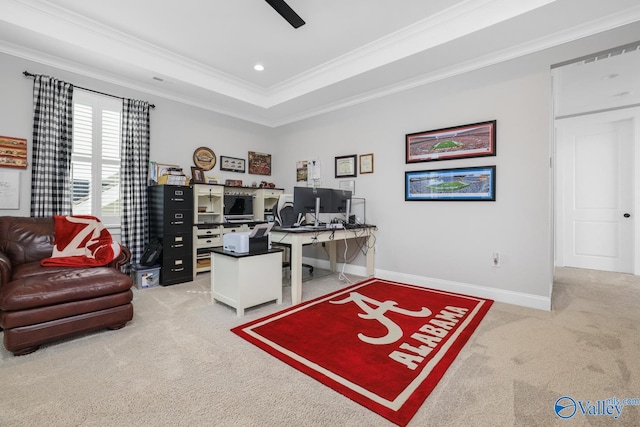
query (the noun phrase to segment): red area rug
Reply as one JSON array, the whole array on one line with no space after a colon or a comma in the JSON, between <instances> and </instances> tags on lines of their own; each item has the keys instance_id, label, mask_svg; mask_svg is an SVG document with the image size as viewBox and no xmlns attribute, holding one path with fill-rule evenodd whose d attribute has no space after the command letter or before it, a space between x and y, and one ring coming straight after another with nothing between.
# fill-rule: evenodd
<instances>
[{"instance_id":1,"label":"red area rug","mask_svg":"<svg viewBox=\"0 0 640 427\"><path fill-rule=\"evenodd\" d=\"M439 381L489 309L494 301L373 278L232 329L235 333L276 357L402 427L407 424Z\"/></svg>"}]
</instances>

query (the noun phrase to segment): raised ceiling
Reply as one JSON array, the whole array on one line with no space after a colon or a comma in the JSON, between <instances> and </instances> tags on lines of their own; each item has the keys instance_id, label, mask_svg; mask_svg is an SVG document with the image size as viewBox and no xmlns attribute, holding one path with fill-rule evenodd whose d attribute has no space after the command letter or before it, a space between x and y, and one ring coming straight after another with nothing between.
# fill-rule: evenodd
<instances>
[{"instance_id":1,"label":"raised ceiling","mask_svg":"<svg viewBox=\"0 0 640 427\"><path fill-rule=\"evenodd\" d=\"M183 0L178 3L147 0L113 0L102 2L70 0L0 0L0 51L34 61L269 126L277 126L485 66L509 60L640 21L640 6L636 0L478 0L287 0L289 4L307 23L295 30L263 0L239 0L227 1ZM259 73L252 68L258 62L266 69Z\"/></svg>"}]
</instances>

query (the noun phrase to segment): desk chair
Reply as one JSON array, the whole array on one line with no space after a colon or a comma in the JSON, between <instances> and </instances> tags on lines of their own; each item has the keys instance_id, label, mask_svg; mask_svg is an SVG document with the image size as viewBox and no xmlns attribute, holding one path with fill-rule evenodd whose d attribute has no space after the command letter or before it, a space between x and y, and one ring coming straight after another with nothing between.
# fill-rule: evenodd
<instances>
[{"instance_id":1,"label":"desk chair","mask_svg":"<svg viewBox=\"0 0 640 427\"><path fill-rule=\"evenodd\" d=\"M274 206L273 211L274 217L277 224L282 227L292 227L296 220L293 204L290 195L280 195L278 203ZM278 246L286 248L285 252L286 254L285 258L290 260L289 253L290 246L285 244L271 242L272 244ZM311 265L302 263L302 267L309 269L309 273L313 275L314 267ZM283 268L291 268L290 261L283 261Z\"/></svg>"}]
</instances>

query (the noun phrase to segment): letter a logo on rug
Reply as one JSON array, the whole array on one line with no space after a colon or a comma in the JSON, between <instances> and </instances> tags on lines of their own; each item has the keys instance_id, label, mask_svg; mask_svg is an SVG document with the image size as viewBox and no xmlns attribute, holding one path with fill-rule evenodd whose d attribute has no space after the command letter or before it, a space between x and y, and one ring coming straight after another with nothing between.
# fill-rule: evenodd
<instances>
[{"instance_id":1,"label":"letter a logo on rug","mask_svg":"<svg viewBox=\"0 0 640 427\"><path fill-rule=\"evenodd\" d=\"M285 362L395 423L403 426L407 424L441 378L494 302L490 300L373 278L348 287L344 289L234 328L233 332Z\"/></svg>"}]
</instances>

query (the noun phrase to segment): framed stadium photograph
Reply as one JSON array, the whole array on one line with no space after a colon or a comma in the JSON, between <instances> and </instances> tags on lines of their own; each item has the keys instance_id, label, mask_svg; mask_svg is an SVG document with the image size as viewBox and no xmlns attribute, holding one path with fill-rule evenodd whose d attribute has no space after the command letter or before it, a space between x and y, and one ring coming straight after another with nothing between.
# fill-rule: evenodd
<instances>
[{"instance_id":1,"label":"framed stadium photograph","mask_svg":"<svg viewBox=\"0 0 640 427\"><path fill-rule=\"evenodd\" d=\"M496 166L485 166L483 167L474 167L405 172L405 201L496 201Z\"/></svg>"},{"instance_id":2,"label":"framed stadium photograph","mask_svg":"<svg viewBox=\"0 0 640 427\"><path fill-rule=\"evenodd\" d=\"M411 163L488 156L496 156L496 120L484 122L408 134L405 139L406 147L406 163Z\"/></svg>"}]
</instances>

